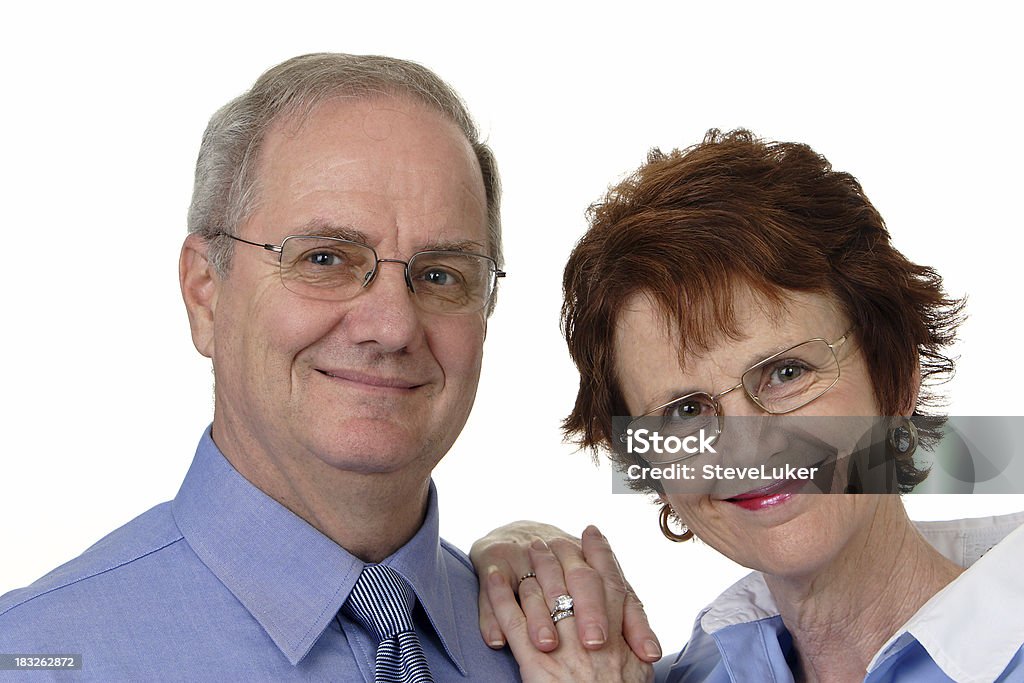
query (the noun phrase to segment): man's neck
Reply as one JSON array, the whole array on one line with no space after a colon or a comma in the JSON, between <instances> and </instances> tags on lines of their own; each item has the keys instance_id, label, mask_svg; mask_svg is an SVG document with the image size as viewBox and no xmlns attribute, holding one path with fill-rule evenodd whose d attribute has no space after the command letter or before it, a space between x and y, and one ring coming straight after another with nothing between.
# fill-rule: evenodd
<instances>
[{"instance_id":1,"label":"man's neck","mask_svg":"<svg viewBox=\"0 0 1024 683\"><path fill-rule=\"evenodd\" d=\"M430 470L381 473L364 473L339 470L311 455L276 451L269 457L264 445L252 443L247 436L215 421L213 431L214 442L234 468L251 483L356 557L366 562L379 562L393 553L412 538L421 526L427 512Z\"/></svg>"}]
</instances>

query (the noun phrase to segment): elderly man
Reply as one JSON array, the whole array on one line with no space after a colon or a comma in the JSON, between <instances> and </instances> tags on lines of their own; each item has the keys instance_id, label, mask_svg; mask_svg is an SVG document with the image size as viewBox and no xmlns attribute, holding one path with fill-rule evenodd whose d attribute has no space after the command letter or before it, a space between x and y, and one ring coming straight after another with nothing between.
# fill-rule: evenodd
<instances>
[{"instance_id":1,"label":"elderly man","mask_svg":"<svg viewBox=\"0 0 1024 683\"><path fill-rule=\"evenodd\" d=\"M319 54L292 59L266 72L251 89L215 114L203 138L179 274L195 347L214 362L215 415L176 498L142 515L34 584L0 597L0 667L71 666L82 680L252 680L517 681L519 672L489 611L484 613L490 649L478 631L477 581L467 557L439 539L437 503L430 472L459 435L473 406L487 324L501 270L499 185L493 158L457 95L432 72L416 64L384 57ZM581 603L577 628L587 648L626 652L618 623L609 625L606 613L623 614L623 593L605 590L573 545L563 548L569 587ZM557 647L550 619L502 625L528 657L527 634L542 650ZM621 619L640 653L653 636L637 603L631 602ZM618 574L607 542L598 537L589 560ZM532 581L523 590L524 605L549 602Z\"/></svg>"},{"instance_id":2,"label":"elderly man","mask_svg":"<svg viewBox=\"0 0 1024 683\"><path fill-rule=\"evenodd\" d=\"M477 388L487 321L501 264L497 176L492 156L456 94L432 72L415 64L388 58L320 54L295 58L274 68L212 118L200 150L187 236L180 257L180 281L196 349L212 360L215 374L215 415L176 499L152 509L42 579L0 599L0 654L81 654L79 676L91 680L376 680L516 680L518 670L508 652L487 648L477 628L477 582L466 556L439 539L437 504L429 473L465 426Z\"/></svg>"}]
</instances>

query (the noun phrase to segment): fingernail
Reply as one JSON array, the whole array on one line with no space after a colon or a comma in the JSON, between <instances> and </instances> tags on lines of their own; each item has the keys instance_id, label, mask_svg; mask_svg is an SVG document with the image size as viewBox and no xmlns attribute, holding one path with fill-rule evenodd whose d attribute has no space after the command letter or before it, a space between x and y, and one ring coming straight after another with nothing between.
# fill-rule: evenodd
<instances>
[{"instance_id":1,"label":"fingernail","mask_svg":"<svg viewBox=\"0 0 1024 683\"><path fill-rule=\"evenodd\" d=\"M531 544L532 549L539 551L544 551L547 547L545 543L540 539L535 539Z\"/></svg>"},{"instance_id":2,"label":"fingernail","mask_svg":"<svg viewBox=\"0 0 1024 683\"><path fill-rule=\"evenodd\" d=\"M604 537L600 530L594 525L590 525L584 530L584 534L591 535L597 538L604 538Z\"/></svg>"},{"instance_id":3,"label":"fingernail","mask_svg":"<svg viewBox=\"0 0 1024 683\"><path fill-rule=\"evenodd\" d=\"M603 645L607 639L603 629L597 625L590 625L585 629L584 636L584 644L590 646Z\"/></svg>"},{"instance_id":4,"label":"fingernail","mask_svg":"<svg viewBox=\"0 0 1024 683\"><path fill-rule=\"evenodd\" d=\"M649 659L660 659L662 655L662 651L659 644L656 641L648 639L644 645L644 652Z\"/></svg>"},{"instance_id":5,"label":"fingernail","mask_svg":"<svg viewBox=\"0 0 1024 683\"><path fill-rule=\"evenodd\" d=\"M551 644L555 642L555 635L553 630L549 627L542 627L539 632L539 640L541 644L546 645Z\"/></svg>"},{"instance_id":6,"label":"fingernail","mask_svg":"<svg viewBox=\"0 0 1024 683\"><path fill-rule=\"evenodd\" d=\"M496 649L500 649L504 647L505 642L500 632L496 631L492 631L488 638L488 645L492 648Z\"/></svg>"}]
</instances>

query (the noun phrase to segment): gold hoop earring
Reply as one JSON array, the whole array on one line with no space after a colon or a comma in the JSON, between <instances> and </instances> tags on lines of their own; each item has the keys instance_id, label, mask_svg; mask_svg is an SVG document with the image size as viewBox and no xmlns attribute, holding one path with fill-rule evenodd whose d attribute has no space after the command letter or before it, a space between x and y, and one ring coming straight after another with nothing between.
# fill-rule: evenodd
<instances>
[{"instance_id":1,"label":"gold hoop earring","mask_svg":"<svg viewBox=\"0 0 1024 683\"><path fill-rule=\"evenodd\" d=\"M669 525L670 518L673 514L672 508L667 503L662 506L659 516L659 524L662 534L669 540L676 543L686 541L692 539L694 535L685 524L682 527L682 532L678 533L672 530Z\"/></svg>"},{"instance_id":2,"label":"gold hoop earring","mask_svg":"<svg viewBox=\"0 0 1024 683\"><path fill-rule=\"evenodd\" d=\"M898 425L889 431L887 437L887 444L889 452L898 459L908 459L912 457L919 443L919 437L917 428L912 419L905 417L902 420L903 424Z\"/></svg>"}]
</instances>

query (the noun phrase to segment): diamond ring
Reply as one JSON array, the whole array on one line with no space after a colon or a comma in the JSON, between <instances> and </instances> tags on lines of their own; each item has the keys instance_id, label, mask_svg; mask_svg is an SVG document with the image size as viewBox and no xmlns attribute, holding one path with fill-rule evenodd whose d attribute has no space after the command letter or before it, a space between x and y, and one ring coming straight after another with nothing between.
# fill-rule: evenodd
<instances>
[{"instance_id":1,"label":"diamond ring","mask_svg":"<svg viewBox=\"0 0 1024 683\"><path fill-rule=\"evenodd\" d=\"M574 606L573 599L569 594L564 594L557 597L553 608L550 615L553 623L557 623L560 620L574 615Z\"/></svg>"},{"instance_id":2,"label":"diamond ring","mask_svg":"<svg viewBox=\"0 0 1024 683\"><path fill-rule=\"evenodd\" d=\"M554 613L551 618L553 623L557 623L561 620L570 617L574 616L574 610L565 610Z\"/></svg>"}]
</instances>

